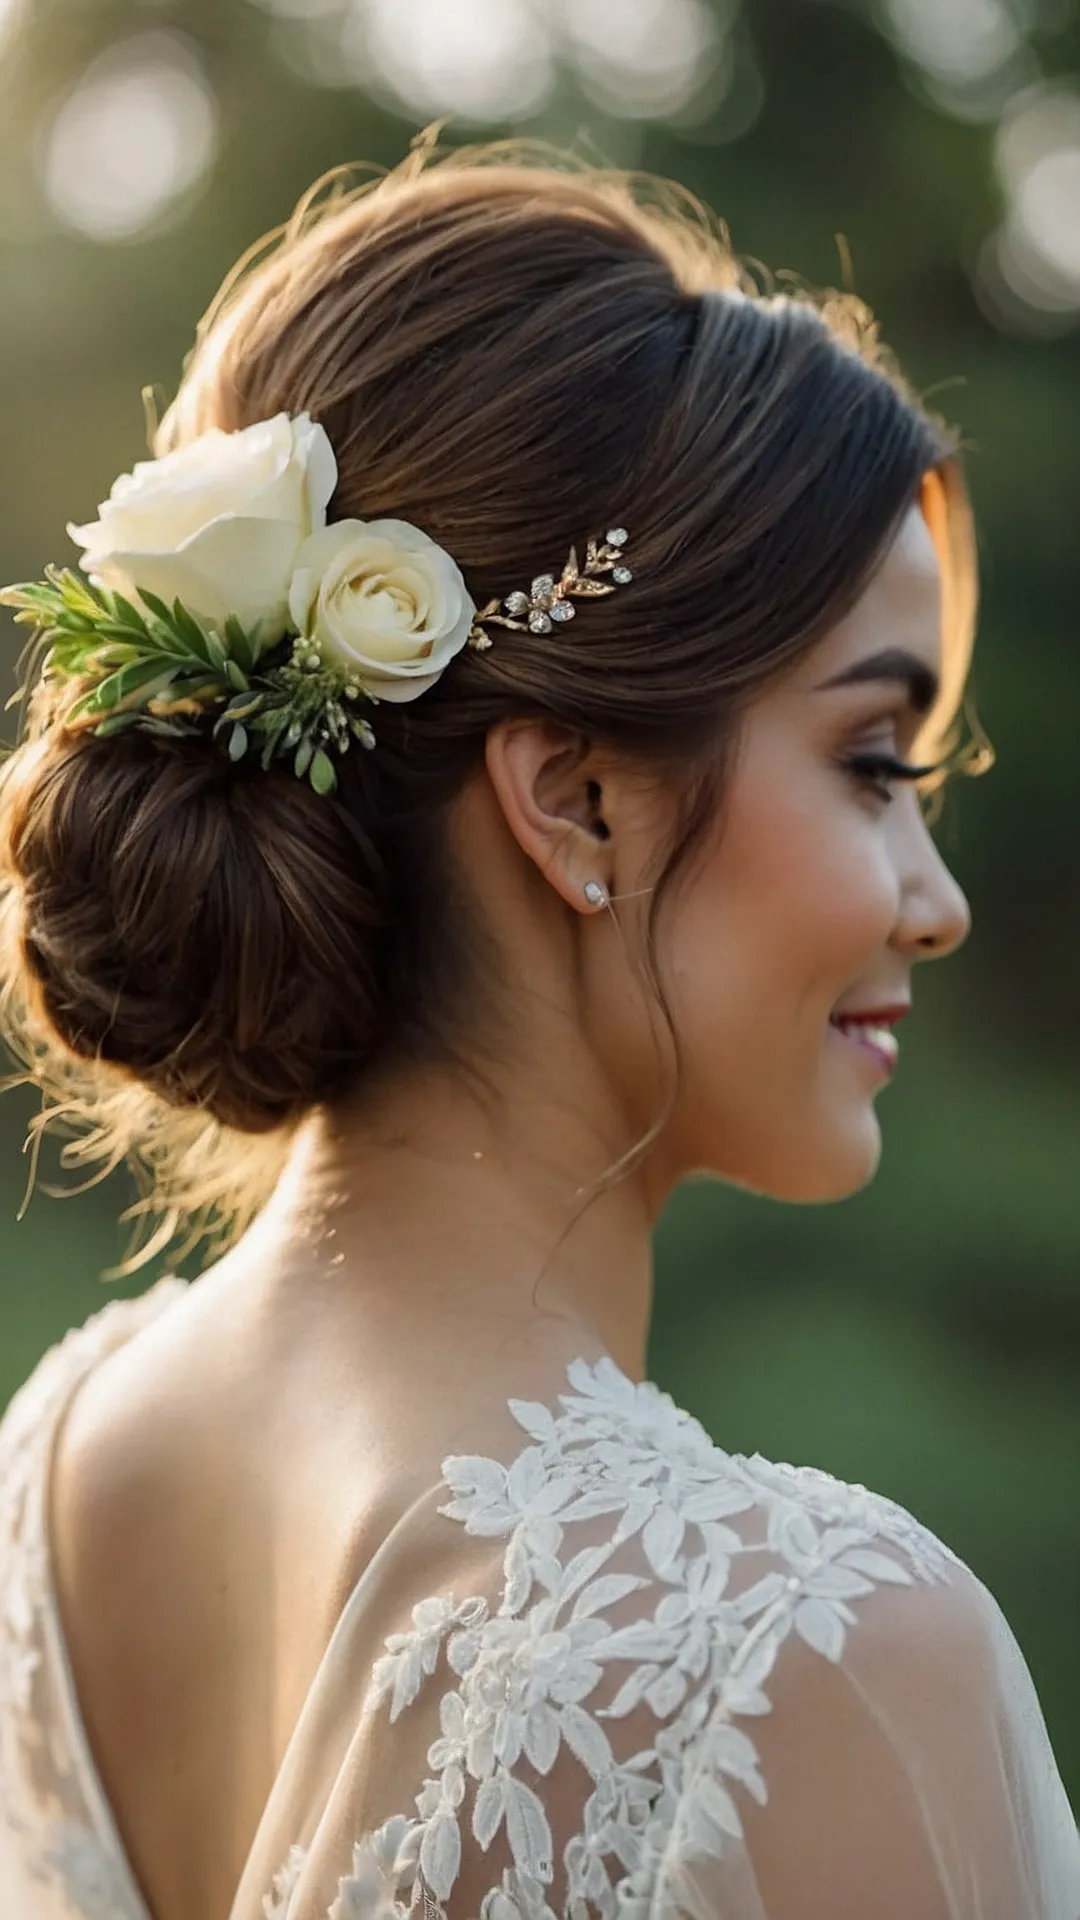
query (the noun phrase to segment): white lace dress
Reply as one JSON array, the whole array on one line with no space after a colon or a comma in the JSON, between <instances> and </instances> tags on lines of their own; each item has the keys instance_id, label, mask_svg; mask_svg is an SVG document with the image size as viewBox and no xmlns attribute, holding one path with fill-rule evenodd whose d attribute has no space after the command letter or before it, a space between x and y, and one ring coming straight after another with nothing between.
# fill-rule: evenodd
<instances>
[{"instance_id":1,"label":"white lace dress","mask_svg":"<svg viewBox=\"0 0 1080 1920\"><path fill-rule=\"evenodd\" d=\"M410 1506L367 1565L336 1623L259 1826L228 1920L393 1920L416 1908L426 1920L694 1916L694 1920L1080 1920L1080 1842L1024 1658L991 1594L947 1548L895 1503L817 1472L726 1453L654 1386L633 1384L613 1363L576 1361L556 1405L510 1401L521 1442L515 1457L449 1456L439 1483ZM153 1920L124 1853L83 1729L50 1583L44 1501L52 1438L70 1394L96 1362L171 1305L187 1284L169 1276L136 1301L113 1301L46 1354L0 1424L0 1913L4 1920Z\"/></svg>"}]
</instances>

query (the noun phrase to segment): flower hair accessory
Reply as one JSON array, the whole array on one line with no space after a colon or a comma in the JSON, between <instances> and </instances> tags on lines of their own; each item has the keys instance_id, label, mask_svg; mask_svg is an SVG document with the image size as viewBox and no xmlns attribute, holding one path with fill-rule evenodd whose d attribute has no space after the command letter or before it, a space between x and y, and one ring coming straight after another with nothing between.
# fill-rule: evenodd
<instances>
[{"instance_id":1,"label":"flower hair accessory","mask_svg":"<svg viewBox=\"0 0 1080 1920\"><path fill-rule=\"evenodd\" d=\"M47 566L44 579L0 589L0 599L46 643L43 680L70 683L70 696L53 717L64 729L107 735L134 727L180 737L203 731L208 717L233 762L258 752L263 769L282 757L322 795L337 786L336 760L356 741L371 748L375 734L356 704L411 701L430 687L465 645L482 652L492 645L486 624L542 633L575 616L574 599L609 593L632 577L622 558L627 530L614 527L602 542L590 539L583 569L572 551L560 578L548 574L478 612L454 558L421 530L399 519L326 521L338 471L327 433L308 416L282 414L229 434L215 428L156 460L143 461L117 479L95 522L67 529L83 551L83 573Z\"/></svg>"}]
</instances>

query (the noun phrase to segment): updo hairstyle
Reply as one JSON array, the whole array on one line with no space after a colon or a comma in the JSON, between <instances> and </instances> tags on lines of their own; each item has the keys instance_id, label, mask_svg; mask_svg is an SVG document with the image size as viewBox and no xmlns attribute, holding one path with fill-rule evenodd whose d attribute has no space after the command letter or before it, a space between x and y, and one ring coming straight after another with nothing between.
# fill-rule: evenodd
<instances>
[{"instance_id":1,"label":"updo hairstyle","mask_svg":"<svg viewBox=\"0 0 1080 1920\"><path fill-rule=\"evenodd\" d=\"M76 1123L67 1162L132 1163L160 1225L131 1266L137 1266L187 1224L190 1238L236 1235L267 1195L299 1119L367 1074L398 1060L447 1058L462 1044L485 965L447 841L447 806L482 760L486 732L506 716L541 715L648 764L675 783L683 813L652 900L643 967L657 979L655 935L669 881L713 815L739 712L853 606L931 468L940 468L949 504L945 688L927 729L937 747L963 688L975 604L970 517L953 434L918 402L853 294L763 291L732 253L724 229L678 189L493 149L414 157L373 186L308 197L285 229L232 274L206 317L153 449L158 455L205 431L307 410L329 435L340 471L329 519L397 517L424 529L456 559L478 606L562 565L570 547L618 522L631 530L634 583L545 635L499 630L490 652L464 650L421 698L377 708L377 749L345 756L335 797L321 798L286 768L232 763L211 739L167 740L133 729L108 739L50 730L47 688L33 689L25 737L0 774L0 968L8 1041L49 1099L35 1125Z\"/></svg>"}]
</instances>

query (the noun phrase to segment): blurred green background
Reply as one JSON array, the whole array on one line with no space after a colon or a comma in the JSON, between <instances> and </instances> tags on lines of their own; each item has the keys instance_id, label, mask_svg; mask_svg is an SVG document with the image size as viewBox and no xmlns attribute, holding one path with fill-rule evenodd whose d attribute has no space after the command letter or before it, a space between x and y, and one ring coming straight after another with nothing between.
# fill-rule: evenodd
<instances>
[{"instance_id":1,"label":"blurred green background","mask_svg":"<svg viewBox=\"0 0 1080 1920\"><path fill-rule=\"evenodd\" d=\"M980 530L985 603L973 686L1000 761L988 779L954 786L939 833L974 909L974 937L950 967L923 971L897 1083L883 1098L886 1158L874 1187L842 1207L794 1210L700 1182L676 1196L658 1234L659 1291L650 1369L727 1447L817 1464L896 1496L947 1538L997 1594L1028 1656L1074 1804L1080 1804L1080 1420L1079 1416L1080 1034L1076 1008L1078 775L1077 549L1080 532L1080 8L1066 0L557 0L0 0L0 410L5 444L0 579L26 578L69 553L63 523L88 518L116 474L146 452L140 386L173 388L196 321L228 265L323 169L349 159L395 164L423 123L449 113L448 142L519 132L572 144L585 155L677 177L718 208L740 253L820 283L850 284L872 304L917 385L963 427ZM0 1405L64 1328L170 1267L163 1259L119 1287L99 1278L129 1245L117 1217L133 1192L121 1177L63 1203L39 1190L20 1223L28 1097L17 1091L0 1103ZM14 665L17 631L4 620L5 661Z\"/></svg>"}]
</instances>

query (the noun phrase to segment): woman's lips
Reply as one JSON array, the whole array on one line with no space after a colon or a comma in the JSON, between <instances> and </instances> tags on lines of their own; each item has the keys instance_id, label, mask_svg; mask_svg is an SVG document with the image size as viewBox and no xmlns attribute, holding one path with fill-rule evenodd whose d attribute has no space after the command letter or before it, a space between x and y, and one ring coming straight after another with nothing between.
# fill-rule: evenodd
<instances>
[{"instance_id":1,"label":"woman's lips","mask_svg":"<svg viewBox=\"0 0 1080 1920\"><path fill-rule=\"evenodd\" d=\"M908 1012L908 1008L883 1010L865 1014L838 1014L833 1016L830 1023L843 1038L874 1059L884 1073L890 1077L896 1069L899 1053L899 1044L892 1026Z\"/></svg>"}]
</instances>

